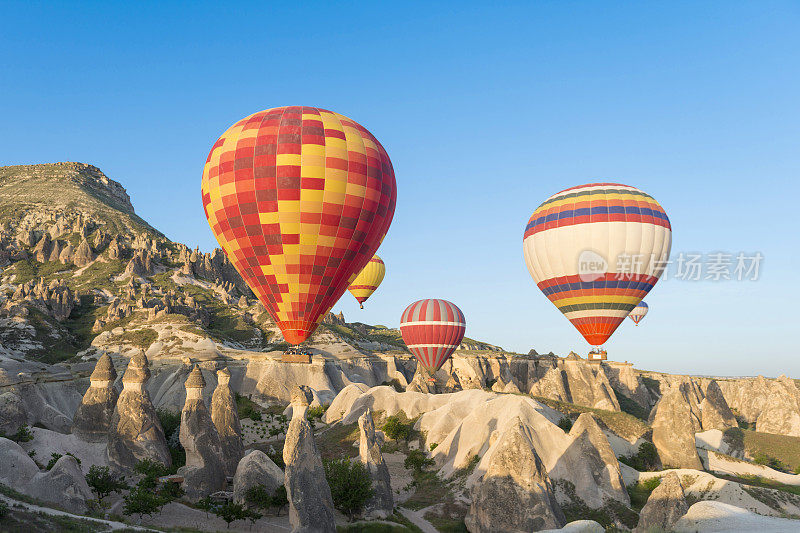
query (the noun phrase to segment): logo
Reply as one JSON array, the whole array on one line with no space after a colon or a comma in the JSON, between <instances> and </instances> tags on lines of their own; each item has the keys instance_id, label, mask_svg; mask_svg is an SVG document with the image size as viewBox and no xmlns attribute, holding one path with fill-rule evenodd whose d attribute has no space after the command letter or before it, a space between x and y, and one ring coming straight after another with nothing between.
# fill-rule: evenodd
<instances>
[{"instance_id":1,"label":"logo","mask_svg":"<svg viewBox=\"0 0 800 533\"><path fill-rule=\"evenodd\" d=\"M580 280L584 282L589 282L597 280L605 274L608 270L608 263L602 256L595 252L590 250L585 250L579 255L578 262L578 272Z\"/></svg>"}]
</instances>

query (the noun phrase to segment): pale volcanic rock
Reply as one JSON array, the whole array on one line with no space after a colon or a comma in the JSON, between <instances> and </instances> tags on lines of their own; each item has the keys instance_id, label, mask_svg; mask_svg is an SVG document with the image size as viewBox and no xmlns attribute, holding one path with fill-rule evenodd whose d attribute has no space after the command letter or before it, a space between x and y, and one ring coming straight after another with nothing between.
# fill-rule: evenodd
<instances>
[{"instance_id":1,"label":"pale volcanic rock","mask_svg":"<svg viewBox=\"0 0 800 533\"><path fill-rule=\"evenodd\" d=\"M359 458L366 468L372 479L373 496L365 506L364 512L365 516L375 518L386 518L392 514L394 505L389 471L381 452L381 444L376 435L374 422L371 410L367 410L359 419L360 438L359 443Z\"/></svg>"},{"instance_id":2,"label":"pale volcanic rock","mask_svg":"<svg viewBox=\"0 0 800 533\"><path fill-rule=\"evenodd\" d=\"M76 266L81 267L86 266L94 260L94 254L88 242L85 237L81 241L79 245L76 249L73 258L73 262Z\"/></svg>"},{"instance_id":3,"label":"pale volcanic rock","mask_svg":"<svg viewBox=\"0 0 800 533\"><path fill-rule=\"evenodd\" d=\"M287 431L283 452L285 467L285 483L289 505L289 515L292 531L306 533L332 533L336 531L331 493L309 423L305 418L309 402L305 392L295 388L292 394L293 416Z\"/></svg>"},{"instance_id":4,"label":"pale volcanic rock","mask_svg":"<svg viewBox=\"0 0 800 533\"><path fill-rule=\"evenodd\" d=\"M93 499L94 497L75 458L69 455L64 455L56 461L55 465L48 471L37 473L30 481L25 491L29 495L47 502L53 503L73 513L85 513L87 509L87 501Z\"/></svg>"},{"instance_id":5,"label":"pale volcanic rock","mask_svg":"<svg viewBox=\"0 0 800 533\"><path fill-rule=\"evenodd\" d=\"M116 405L109 430L108 445L108 459L111 466L123 471L132 469L139 460L148 459L160 462L167 466L171 466L171 458L162 427L145 386L150 377L149 363L143 351L139 351L130 361L122 379L123 388Z\"/></svg>"},{"instance_id":6,"label":"pale volcanic rock","mask_svg":"<svg viewBox=\"0 0 800 533\"><path fill-rule=\"evenodd\" d=\"M215 425L202 397L202 391L205 386L205 382L199 367L196 366L189 375L185 383L186 391L186 400L181 415L180 442L186 452L186 465L177 471L184 476L183 488L190 499L197 500L225 488L226 476L222 447Z\"/></svg>"},{"instance_id":7,"label":"pale volcanic rock","mask_svg":"<svg viewBox=\"0 0 800 533\"><path fill-rule=\"evenodd\" d=\"M547 528L560 528L566 521L555 497L553 487L543 463L536 451L531 429L516 417L500 436L482 479L474 484L471 491L471 506L465 520L468 530L472 533L493 532L497 531L520 532L535 531Z\"/></svg>"},{"instance_id":8,"label":"pale volcanic rock","mask_svg":"<svg viewBox=\"0 0 800 533\"><path fill-rule=\"evenodd\" d=\"M23 425L27 423L28 415L23 400L15 392L10 391L0 394L0 435L12 435Z\"/></svg>"},{"instance_id":9,"label":"pale volcanic rock","mask_svg":"<svg viewBox=\"0 0 800 533\"><path fill-rule=\"evenodd\" d=\"M43 263L49 261L50 255L52 252L52 241L50 235L45 232L39 241L34 248L33 251L34 258L39 262Z\"/></svg>"},{"instance_id":10,"label":"pale volcanic rock","mask_svg":"<svg viewBox=\"0 0 800 533\"><path fill-rule=\"evenodd\" d=\"M90 387L84 395L81 404L73 417L72 433L84 440L91 442L97 442L107 440L118 397L117 391L114 386L117 374L108 354L104 353L99 359L90 378Z\"/></svg>"},{"instance_id":11,"label":"pale volcanic rock","mask_svg":"<svg viewBox=\"0 0 800 533\"><path fill-rule=\"evenodd\" d=\"M412 380L406 388L406 392L435 393L435 383L430 380L427 374L427 372L423 371L421 366L419 364Z\"/></svg>"},{"instance_id":12,"label":"pale volcanic rock","mask_svg":"<svg viewBox=\"0 0 800 533\"><path fill-rule=\"evenodd\" d=\"M761 432L795 436L800 436L800 392L792 379L782 375L776 380L770 383L769 394L756 421L756 430Z\"/></svg>"},{"instance_id":13,"label":"pale volcanic rock","mask_svg":"<svg viewBox=\"0 0 800 533\"><path fill-rule=\"evenodd\" d=\"M594 508L603 507L608 500L614 500L630 506L630 500L621 473L619 462L605 435L591 414L582 412L569 432L572 441L563 452L550 472L552 479L569 479L575 486L575 491L588 506ZM576 464L581 464L583 468L576 470Z\"/></svg>"},{"instance_id":14,"label":"pale volcanic rock","mask_svg":"<svg viewBox=\"0 0 800 533\"><path fill-rule=\"evenodd\" d=\"M39 468L33 460L19 444L3 437L0 437L0 474L0 482L10 487L14 487L19 489L25 487L32 477L39 473Z\"/></svg>"},{"instance_id":15,"label":"pale volcanic rock","mask_svg":"<svg viewBox=\"0 0 800 533\"><path fill-rule=\"evenodd\" d=\"M232 476L237 471L237 467L244 454L244 449L241 436L242 432L234 395L230 387L230 372L226 367L217 372L218 383L211 400L211 416L221 442L227 476Z\"/></svg>"},{"instance_id":16,"label":"pale volcanic rock","mask_svg":"<svg viewBox=\"0 0 800 533\"><path fill-rule=\"evenodd\" d=\"M75 250L71 244L67 244L61 251L57 259L63 264L69 263L73 261L74 254Z\"/></svg>"},{"instance_id":17,"label":"pale volcanic rock","mask_svg":"<svg viewBox=\"0 0 800 533\"><path fill-rule=\"evenodd\" d=\"M675 523L687 513L688 507L678 475L672 470L662 478L659 486L654 489L640 513L638 524L634 531L638 533L645 533L649 531L671 531Z\"/></svg>"},{"instance_id":18,"label":"pale volcanic rock","mask_svg":"<svg viewBox=\"0 0 800 533\"><path fill-rule=\"evenodd\" d=\"M653 441L663 466L669 468L686 468L702 470L702 466L696 450L694 433L700 430L693 416L691 406L684 394L683 387L679 385L669 389L654 408L655 413L653 419Z\"/></svg>"},{"instance_id":19,"label":"pale volcanic rock","mask_svg":"<svg viewBox=\"0 0 800 533\"><path fill-rule=\"evenodd\" d=\"M701 415L701 424L704 431L712 429L719 429L724 431L725 429L739 427L736 419L727 403L719 386L715 380L711 380L706 388L705 397L700 405Z\"/></svg>"},{"instance_id":20,"label":"pale volcanic rock","mask_svg":"<svg viewBox=\"0 0 800 533\"><path fill-rule=\"evenodd\" d=\"M253 450L243 457L237 466L233 480L233 500L248 507L252 506L246 500L246 494L249 489L258 485L263 485L269 494L273 494L278 488L284 484L284 472L263 452L259 450Z\"/></svg>"}]
</instances>

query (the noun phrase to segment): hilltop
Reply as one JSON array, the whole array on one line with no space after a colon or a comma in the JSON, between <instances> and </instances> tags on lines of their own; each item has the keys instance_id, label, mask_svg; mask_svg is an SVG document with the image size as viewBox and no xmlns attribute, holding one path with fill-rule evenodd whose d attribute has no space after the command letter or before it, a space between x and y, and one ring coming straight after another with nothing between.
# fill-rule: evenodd
<instances>
[{"instance_id":1,"label":"hilltop","mask_svg":"<svg viewBox=\"0 0 800 533\"><path fill-rule=\"evenodd\" d=\"M208 254L170 240L137 215L126 189L94 166L82 163L59 163L0 167L0 266L2 270L0 281L0 341L8 355L50 363L81 360L104 350L119 354L142 348L151 356L213 358L223 351L264 352L284 349L286 345L279 330L219 248ZM406 350L398 329L345 322L344 317L330 314L309 343L324 355L355 355ZM465 338L462 349L500 351L499 347Z\"/></svg>"}]
</instances>

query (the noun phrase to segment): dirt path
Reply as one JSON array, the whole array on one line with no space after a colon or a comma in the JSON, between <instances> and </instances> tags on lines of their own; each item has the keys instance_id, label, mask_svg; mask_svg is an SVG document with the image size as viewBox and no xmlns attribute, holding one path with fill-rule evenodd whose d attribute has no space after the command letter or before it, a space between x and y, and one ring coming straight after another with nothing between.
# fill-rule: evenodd
<instances>
[{"instance_id":1,"label":"dirt path","mask_svg":"<svg viewBox=\"0 0 800 533\"><path fill-rule=\"evenodd\" d=\"M425 533L438 533L438 531L431 523L426 520L423 516L427 508L415 511L398 506L397 510L405 517Z\"/></svg>"},{"instance_id":2,"label":"dirt path","mask_svg":"<svg viewBox=\"0 0 800 533\"><path fill-rule=\"evenodd\" d=\"M31 504L0 494L0 500L5 501L11 507L15 507L20 506L27 510L52 516L61 516L79 520L83 520L99 524L108 526L111 530L130 529L142 531L154 531L154 530L146 528L129 525L124 523L72 514L67 512Z\"/></svg>"}]
</instances>

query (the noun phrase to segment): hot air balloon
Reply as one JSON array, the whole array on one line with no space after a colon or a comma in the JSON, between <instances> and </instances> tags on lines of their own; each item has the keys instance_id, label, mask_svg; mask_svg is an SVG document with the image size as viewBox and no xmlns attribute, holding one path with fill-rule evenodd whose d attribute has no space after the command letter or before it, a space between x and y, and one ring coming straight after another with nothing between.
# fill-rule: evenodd
<instances>
[{"instance_id":1,"label":"hot air balloon","mask_svg":"<svg viewBox=\"0 0 800 533\"><path fill-rule=\"evenodd\" d=\"M204 168L202 180L202 200L208 222L222 249L281 329L287 342L298 345L312 334L323 317L373 256L391 224L396 204L396 184L391 162L385 150L370 132L354 121L340 114L312 107L281 107L258 112L235 123L214 143Z\"/></svg>"},{"instance_id":2,"label":"hot air balloon","mask_svg":"<svg viewBox=\"0 0 800 533\"><path fill-rule=\"evenodd\" d=\"M348 289L360 304L360 308L363 309L363 303L371 296L381 283L385 275L385 265L381 258L375 255L369 261L362 271L356 277Z\"/></svg>"},{"instance_id":3,"label":"hot air balloon","mask_svg":"<svg viewBox=\"0 0 800 533\"><path fill-rule=\"evenodd\" d=\"M570 321L591 345L598 347L607 341L627 315L655 285L667 264L671 243L671 226L664 209L650 196L634 187L612 183L596 183L571 188L555 194L538 207L527 224L523 240L524 255L528 270L542 292Z\"/></svg>"},{"instance_id":4,"label":"hot air balloon","mask_svg":"<svg viewBox=\"0 0 800 533\"><path fill-rule=\"evenodd\" d=\"M647 315L649 308L648 304L641 300L637 305L629 314L629 318L638 326L639 322Z\"/></svg>"},{"instance_id":5,"label":"hot air balloon","mask_svg":"<svg viewBox=\"0 0 800 533\"><path fill-rule=\"evenodd\" d=\"M466 325L464 315L456 305L446 300L438 299L425 299L414 302L405 309L401 317L400 330L403 339L409 349L423 367L431 375L437 371L452 354L461 342L465 332Z\"/></svg>"}]
</instances>

